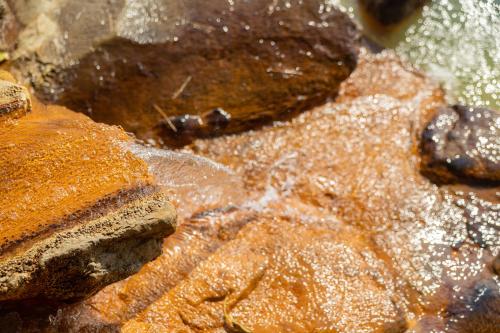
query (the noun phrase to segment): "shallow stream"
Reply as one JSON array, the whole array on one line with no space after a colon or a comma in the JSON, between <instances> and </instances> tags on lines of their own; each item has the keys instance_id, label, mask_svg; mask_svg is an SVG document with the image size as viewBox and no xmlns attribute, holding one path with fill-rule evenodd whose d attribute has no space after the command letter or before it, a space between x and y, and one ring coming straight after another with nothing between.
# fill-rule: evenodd
<instances>
[{"instance_id":1,"label":"shallow stream","mask_svg":"<svg viewBox=\"0 0 500 333\"><path fill-rule=\"evenodd\" d=\"M365 34L381 45L393 49L400 55L441 83L447 91L450 101L473 105L489 106L495 109L499 109L500 85L500 0L433 0L400 24L387 28L380 27L370 19L354 0L330 0L337 5L361 26Z\"/></svg>"}]
</instances>

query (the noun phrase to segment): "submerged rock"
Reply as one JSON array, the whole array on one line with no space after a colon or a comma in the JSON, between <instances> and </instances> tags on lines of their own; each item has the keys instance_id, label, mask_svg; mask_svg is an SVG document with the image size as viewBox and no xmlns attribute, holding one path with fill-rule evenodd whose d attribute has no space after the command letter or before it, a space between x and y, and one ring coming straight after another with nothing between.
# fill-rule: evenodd
<instances>
[{"instance_id":1,"label":"submerged rock","mask_svg":"<svg viewBox=\"0 0 500 333\"><path fill-rule=\"evenodd\" d=\"M406 324L400 310L394 302L391 275L372 251L370 244L362 235L338 229L334 223L300 223L276 217L260 215L255 223L248 224L239 232L237 237L226 244L198 266L179 284L152 304L135 319L126 323L122 328L122 332L140 332L224 330L231 332L305 332L317 330L347 332L404 332Z\"/></svg>"},{"instance_id":2,"label":"submerged rock","mask_svg":"<svg viewBox=\"0 0 500 333\"><path fill-rule=\"evenodd\" d=\"M413 12L419 7L423 5L427 0L360 0L360 3L365 7L369 14L373 16L381 23L385 25L397 23L401 21Z\"/></svg>"},{"instance_id":3,"label":"submerged rock","mask_svg":"<svg viewBox=\"0 0 500 333\"><path fill-rule=\"evenodd\" d=\"M144 139L154 139L169 145L188 142L192 136L204 136L235 132L278 119L285 118L336 96L339 84L350 74L356 64L359 33L348 17L324 0L298 1L188 0L86 2L77 0L63 1L42 0L34 7L19 1L14 9L26 27L21 33L19 46L15 53L15 67L23 78L29 79L39 97L46 101L55 102L88 114L95 120L120 125ZM221 120L220 113L214 120L210 113L219 108L229 116ZM186 114L197 118L201 123L182 121ZM179 129L175 124L176 118L181 124Z\"/></svg>"},{"instance_id":4,"label":"submerged rock","mask_svg":"<svg viewBox=\"0 0 500 333\"><path fill-rule=\"evenodd\" d=\"M438 113L425 129L422 134L421 144L422 158L422 171L437 183L463 182L467 181L500 182L500 114L496 111L459 105L455 105L445 108L441 108Z\"/></svg>"},{"instance_id":5,"label":"submerged rock","mask_svg":"<svg viewBox=\"0 0 500 333\"><path fill-rule=\"evenodd\" d=\"M370 234L376 245L378 258L388 258L398 287L396 294L404 298L399 303L410 328L425 315L432 317L443 311L467 311L468 318L480 318L484 310L495 314L494 301L468 310L469 303L454 302L473 292L475 286L491 278L491 256L500 251L500 203L496 194L487 200L469 200L446 188L440 188L421 175L419 167L418 135L438 107L445 104L442 91L428 79L386 54L361 58L351 77L343 83L336 103L332 103L303 114L290 122L230 137L196 141L192 148L194 152L227 164L240 174L248 188L261 191L272 200L263 207L275 214L283 211L308 222L321 217L327 221L329 216L337 216L341 223L357 227L360 234ZM138 317L141 324L161 322L157 314L165 309L159 300ZM247 326L256 325L263 316L250 316L240 321ZM475 320L476 326L493 333L493 327ZM241 301L246 307L251 302L258 302L251 294ZM473 189L464 187L460 190L472 197ZM205 317L204 309L199 309L200 323ZM283 299L277 299L272 306L279 307ZM471 226L479 232L470 233ZM433 325L427 332L439 328Z\"/></svg>"},{"instance_id":6,"label":"submerged rock","mask_svg":"<svg viewBox=\"0 0 500 333\"><path fill-rule=\"evenodd\" d=\"M61 107L45 106L35 101L31 112L17 113L17 118L0 123L0 223L0 309L4 303L29 299L63 301L80 299L94 293L106 285L133 274L144 264L160 255L162 239L174 231L175 213L170 203L156 186L143 161L132 154L126 147L131 139L119 128L95 123L87 117ZM17 104L25 108L30 105L24 89L20 89L21 101ZM10 82L0 80L0 94L9 90L3 86L15 86ZM8 97L1 95L0 101Z\"/></svg>"}]
</instances>

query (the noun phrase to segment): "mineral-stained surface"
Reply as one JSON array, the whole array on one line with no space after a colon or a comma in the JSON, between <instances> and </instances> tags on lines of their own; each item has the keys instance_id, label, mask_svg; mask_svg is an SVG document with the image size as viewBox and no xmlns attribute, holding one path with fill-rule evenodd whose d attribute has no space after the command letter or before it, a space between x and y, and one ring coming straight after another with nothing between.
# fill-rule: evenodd
<instances>
[{"instance_id":1,"label":"mineral-stained surface","mask_svg":"<svg viewBox=\"0 0 500 333\"><path fill-rule=\"evenodd\" d=\"M141 266L159 255L163 237L173 232L175 224L175 212L166 197L157 189L144 161L133 155L126 147L130 140L123 130L94 122L85 116L57 106L45 106L35 101L32 108L19 113L17 109L7 109L0 124L0 265L0 301L8 301L29 299L72 300L88 296L108 284L136 272ZM21 96L16 106L26 106L27 91L13 89L20 94L0 97L1 101ZM0 81L0 92L11 91L4 87L20 88L9 81Z\"/></svg>"},{"instance_id":2,"label":"mineral-stained surface","mask_svg":"<svg viewBox=\"0 0 500 333\"><path fill-rule=\"evenodd\" d=\"M500 112L483 108L475 108L459 105L455 105L446 108L442 108L432 121L428 124L423 133L421 147L423 156L422 163L423 171L433 179L443 182L478 181L500 182Z\"/></svg>"},{"instance_id":3,"label":"mineral-stained surface","mask_svg":"<svg viewBox=\"0 0 500 333\"><path fill-rule=\"evenodd\" d=\"M337 102L313 109L290 121L237 135L197 141L186 150L227 165L244 184L234 186L246 200L201 213L192 206L192 217L185 211L177 232L163 243L164 254L130 278L108 287L87 300L60 311L51 324L54 330L90 330L136 332L346 332L496 332L499 318L498 295L500 286L495 267L500 248L500 208L498 188L474 188L467 185L435 185L420 173L420 133L445 102L439 87L389 54L384 53L376 56L363 55L356 70L342 86Z\"/></svg>"},{"instance_id":4,"label":"mineral-stained surface","mask_svg":"<svg viewBox=\"0 0 500 333\"><path fill-rule=\"evenodd\" d=\"M11 121L20 117L31 111L31 102L29 94L26 88L16 83L14 78L9 73L4 71L0 71L0 124Z\"/></svg>"},{"instance_id":5,"label":"mineral-stained surface","mask_svg":"<svg viewBox=\"0 0 500 333\"><path fill-rule=\"evenodd\" d=\"M62 0L15 1L14 11L26 28L21 32L19 46L14 54L14 67L35 89L38 97L46 101L59 103L87 114L95 120L120 125L144 139L155 139L160 143L176 145L186 143L192 137L240 131L276 119L289 117L297 112L322 103L336 95L340 82L347 78L355 66L358 52L359 33L351 21L327 0L294 1L284 0L186 0L137 1L133 0L98 1Z\"/></svg>"}]
</instances>

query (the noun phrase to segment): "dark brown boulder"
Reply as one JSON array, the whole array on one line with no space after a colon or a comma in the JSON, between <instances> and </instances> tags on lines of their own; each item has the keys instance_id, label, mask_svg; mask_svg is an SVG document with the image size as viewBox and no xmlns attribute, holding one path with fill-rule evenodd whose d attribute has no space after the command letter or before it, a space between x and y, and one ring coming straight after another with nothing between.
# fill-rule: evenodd
<instances>
[{"instance_id":1,"label":"dark brown boulder","mask_svg":"<svg viewBox=\"0 0 500 333\"><path fill-rule=\"evenodd\" d=\"M441 108L438 113L423 131L421 141L422 161L421 165L423 173L433 180L439 183L448 183L472 181L487 182L500 182L500 116L498 112L482 108L476 108L458 105Z\"/></svg>"},{"instance_id":2,"label":"dark brown boulder","mask_svg":"<svg viewBox=\"0 0 500 333\"><path fill-rule=\"evenodd\" d=\"M360 2L368 12L371 15L378 21L383 24L386 25L397 23L399 22L416 10L416 9L424 4L427 0L359 0Z\"/></svg>"},{"instance_id":3,"label":"dark brown boulder","mask_svg":"<svg viewBox=\"0 0 500 333\"><path fill-rule=\"evenodd\" d=\"M94 120L119 125L145 139L162 139L168 144L189 141L190 137L236 132L277 119L282 119L336 96L339 84L351 73L357 62L359 32L349 18L324 0L298 1L283 1L169 0L138 2L104 2L70 0L53 3L51 10L41 11L30 17L15 56L15 62L22 77L29 79L39 97L46 101L59 103L89 114ZM201 123L192 122L185 128L177 128L175 116L199 117ZM210 122L210 114L220 107L228 117ZM37 27L43 27L40 34L31 34ZM16 6L16 12L28 11L22 6Z\"/></svg>"},{"instance_id":4,"label":"dark brown boulder","mask_svg":"<svg viewBox=\"0 0 500 333\"><path fill-rule=\"evenodd\" d=\"M160 254L162 239L174 232L176 217L175 210L165 195L155 183L146 163L130 151L131 138L119 128L97 123L85 116L57 106L45 106L36 101L31 102L27 90L11 81L8 74L0 71L0 290L0 317L3 313L5 303L37 299L41 300L64 301L79 299L90 295L107 285L135 273L140 267Z\"/></svg>"}]
</instances>

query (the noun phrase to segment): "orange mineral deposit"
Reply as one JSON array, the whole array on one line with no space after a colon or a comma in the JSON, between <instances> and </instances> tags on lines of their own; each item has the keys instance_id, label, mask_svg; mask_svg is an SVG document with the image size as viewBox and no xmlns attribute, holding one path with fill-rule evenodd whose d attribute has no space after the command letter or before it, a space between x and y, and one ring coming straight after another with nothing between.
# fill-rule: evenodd
<instances>
[{"instance_id":1,"label":"orange mineral deposit","mask_svg":"<svg viewBox=\"0 0 500 333\"><path fill-rule=\"evenodd\" d=\"M130 138L121 128L95 123L84 115L75 113L65 108L56 106L46 106L34 101L32 111L18 118L12 117L0 123L0 252L2 256L9 250L26 241L49 234L53 231L70 226L78 221L97 217L104 212L102 203L112 200L124 200L132 193L151 185L151 178L148 173L146 164L127 150L126 145Z\"/></svg>"}]
</instances>

